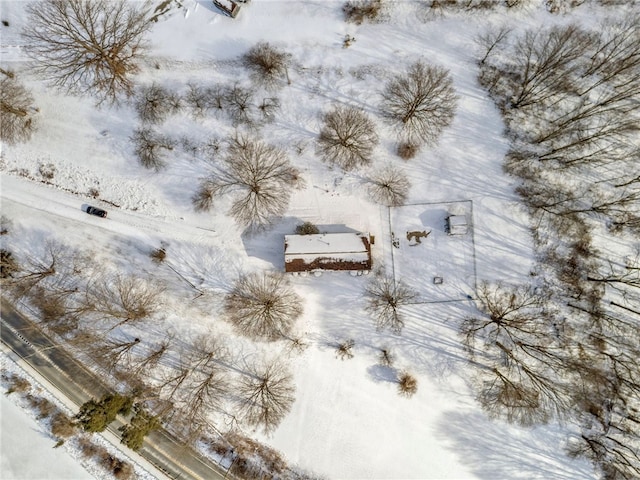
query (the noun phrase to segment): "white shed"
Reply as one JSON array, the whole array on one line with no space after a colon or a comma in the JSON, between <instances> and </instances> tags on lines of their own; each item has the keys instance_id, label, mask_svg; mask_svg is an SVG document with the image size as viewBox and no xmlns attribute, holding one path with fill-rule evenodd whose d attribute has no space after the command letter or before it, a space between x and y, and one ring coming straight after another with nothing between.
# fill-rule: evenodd
<instances>
[{"instance_id":1,"label":"white shed","mask_svg":"<svg viewBox=\"0 0 640 480\"><path fill-rule=\"evenodd\" d=\"M468 225L466 215L451 215L447 217L447 233L450 235L463 235L467 234L468 230Z\"/></svg>"}]
</instances>

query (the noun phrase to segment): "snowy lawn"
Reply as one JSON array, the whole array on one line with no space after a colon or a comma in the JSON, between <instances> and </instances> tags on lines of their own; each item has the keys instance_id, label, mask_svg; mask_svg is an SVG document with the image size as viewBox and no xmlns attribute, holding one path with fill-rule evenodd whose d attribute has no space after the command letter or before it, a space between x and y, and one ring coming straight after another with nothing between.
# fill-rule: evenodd
<instances>
[{"instance_id":1,"label":"snowy lawn","mask_svg":"<svg viewBox=\"0 0 640 480\"><path fill-rule=\"evenodd\" d=\"M5 480L72 480L90 479L95 478L85 470L63 448L53 449L56 442L44 429L20 407L12 402L7 396L2 395L0 399L0 476Z\"/></svg>"},{"instance_id":2,"label":"snowy lawn","mask_svg":"<svg viewBox=\"0 0 640 480\"><path fill-rule=\"evenodd\" d=\"M332 479L510 479L579 480L593 478L589 463L568 459L563 453L564 426L554 425L529 430L487 419L471 395L472 372L456 331L460 322L476 310L469 298L477 280L526 281L534 261L527 219L514 192L515 183L502 172L502 161L508 147L499 113L477 82L473 37L489 23L508 20L515 26L534 25L550 18L539 9L521 9L507 17L502 13L427 20L420 2L393 2L393 14L385 23L356 25L344 23L340 2L252 0L234 21L220 15L208 1L184 0L150 32L151 53L136 80L147 85L155 81L184 93L187 83L251 83L237 59L258 41L268 41L292 53L291 84L278 91L282 107L274 122L263 126L260 136L285 150L306 181L306 188L293 192L288 212L268 231L250 237L228 217L228 199L222 199L210 213L195 213L190 200L201 178L211 171L211 162L181 146L172 151L166 168L158 173L142 168L135 159L129 138L139 123L132 104L96 109L89 98L66 97L30 75L14 31L24 23L23 2L2 2L11 18L11 56L4 59L23 76L41 109L39 129L29 143L2 148L2 209L30 239L15 248L26 257L40 250L47 237L94 249L98 257L121 271L146 274L169 285L162 315L130 331L153 343L169 330L185 345L201 331L221 335L240 356L252 351L284 356L282 343L252 345L234 336L221 318L221 297L240 273L284 269L283 240L300 222L311 221L327 232L360 231L376 236L372 252L375 266L382 266L419 291L421 304L408 307L406 326L400 335L377 330L364 311L366 278L336 272L317 277L291 277L294 288L304 299L305 312L296 327L309 346L302 354L289 356L296 383L296 400L291 411L271 437L247 428L243 431L281 450L288 461ZM450 69L459 100L456 117L435 146L423 148L415 158L405 162L395 156L395 135L378 115L379 91L389 77L419 58ZM388 210L369 200L365 181L371 166L346 173L322 163L313 153L323 114L338 102L359 107L372 116L381 136L371 167L394 163L412 182L407 206ZM213 115L197 121L182 111L157 128L196 144L232 136L236 129ZM453 209L469 218L469 233L458 237L445 235L444 219ZM418 392L410 399L397 395L397 374L410 371L418 380ZM164 241L168 246L166 266L151 265L148 255ZM354 359L336 359L336 343L354 339ZM109 210L108 220L87 216L79 207L88 203ZM41 164L55 164L54 186L41 184ZM378 359L382 348L390 349L397 359L392 367L381 367ZM431 231L427 238L408 240L405 233ZM357 39L348 49L342 46L347 33ZM100 190L97 200L88 195L91 188ZM400 240L395 249L390 231Z\"/></svg>"}]
</instances>

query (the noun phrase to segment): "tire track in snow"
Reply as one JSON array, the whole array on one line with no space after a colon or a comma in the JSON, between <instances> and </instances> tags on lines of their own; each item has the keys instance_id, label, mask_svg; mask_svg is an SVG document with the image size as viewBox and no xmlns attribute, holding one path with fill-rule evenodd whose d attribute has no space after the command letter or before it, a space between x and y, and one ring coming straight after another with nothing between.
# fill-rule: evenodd
<instances>
[{"instance_id":1,"label":"tire track in snow","mask_svg":"<svg viewBox=\"0 0 640 480\"><path fill-rule=\"evenodd\" d=\"M166 239L186 240L190 242L207 243L220 243L220 236L215 230L189 224L183 221L171 221L161 217L143 217L139 214L111 207L106 207L110 215L105 219L99 219L91 216L79 208L81 204L89 203L90 201L56 189L7 175L2 175L2 199L51 216L82 224L87 227L93 227L126 235L128 229L134 229L132 233L143 232L152 232L160 235ZM101 201L97 200L91 203L99 205Z\"/></svg>"}]
</instances>

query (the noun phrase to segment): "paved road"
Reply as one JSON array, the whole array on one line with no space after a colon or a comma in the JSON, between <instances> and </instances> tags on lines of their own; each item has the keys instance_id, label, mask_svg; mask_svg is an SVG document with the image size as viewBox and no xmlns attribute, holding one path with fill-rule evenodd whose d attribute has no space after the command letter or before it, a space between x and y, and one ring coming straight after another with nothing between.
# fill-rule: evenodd
<instances>
[{"instance_id":1,"label":"paved road","mask_svg":"<svg viewBox=\"0 0 640 480\"><path fill-rule=\"evenodd\" d=\"M82 366L61 347L57 345L34 323L16 311L10 303L2 297L0 315L1 322L0 337L2 342L67 397L78 407L91 398L99 398L110 391L97 377ZM145 440L144 447L138 451L144 458L166 474L170 478L201 480L215 480L227 478L224 470L185 445L164 430L158 430L151 433ZM108 429L119 437L117 421Z\"/></svg>"}]
</instances>

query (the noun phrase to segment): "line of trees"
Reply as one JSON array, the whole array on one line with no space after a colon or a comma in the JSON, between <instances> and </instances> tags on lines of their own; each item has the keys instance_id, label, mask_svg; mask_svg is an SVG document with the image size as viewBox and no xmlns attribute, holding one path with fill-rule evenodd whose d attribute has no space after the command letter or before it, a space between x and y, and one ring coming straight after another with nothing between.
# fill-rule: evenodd
<instances>
[{"instance_id":1,"label":"line of trees","mask_svg":"<svg viewBox=\"0 0 640 480\"><path fill-rule=\"evenodd\" d=\"M633 139L637 136L640 117L637 99L640 94L640 61L638 51L640 32L638 16L631 16L619 22L606 21L596 33L574 25L552 27L539 31L529 31L515 38L504 30L499 34L481 40L486 53L481 64L480 80L504 112L509 132L514 141L506 165L507 170L525 180L519 190L524 199L533 209L553 215L598 214L606 217L611 228L626 228L638 231L640 193L638 179L637 151ZM596 183L593 178L603 180Z\"/></svg>"},{"instance_id":2,"label":"line of trees","mask_svg":"<svg viewBox=\"0 0 640 480\"><path fill-rule=\"evenodd\" d=\"M624 239L635 238L640 230L640 190L636 143L640 121L640 17L632 14L620 20L606 19L596 31L572 24L516 33L503 28L481 37L480 80L502 111L512 144L504 168L522 181L517 190L532 214L533 236L540 260L533 273L539 278L536 289L483 284L477 292L480 313L461 324L462 340L478 367L478 399L490 413L529 425L560 417L579 425L579 433L568 440L568 453L592 459L604 478L629 479L640 477L639 435L640 387L637 363L640 347L637 327L640 316L640 273L636 254L609 249L610 243L634 245Z\"/></svg>"},{"instance_id":3,"label":"line of trees","mask_svg":"<svg viewBox=\"0 0 640 480\"><path fill-rule=\"evenodd\" d=\"M140 323L155 316L160 311L163 288L139 276L96 274L90 258L62 243L50 242L39 256L18 261L12 275L1 280L5 292L32 305L38 310L43 325L63 342L70 342L91 359L90 364L115 385L129 387L140 404L131 422L123 431L123 441L132 448L139 448L145 435L162 421L168 422L189 440L195 440L209 424L208 414L218 411L242 425L270 432L276 428L290 409L294 399L294 380L282 361L256 357L251 363L229 351L223 338L210 334L200 335L185 343L175 341L175 335L169 332L163 337L149 342ZM255 339L272 341L282 339L296 343L291 333L294 322L302 314L302 299L290 289L283 274L263 274L240 277L225 299L224 310L229 320L243 334ZM132 404L124 397L116 395L85 404L78 417L80 425L87 431L101 431L120 413L127 415ZM175 425L186 425L187 429L179 430Z\"/></svg>"}]
</instances>

